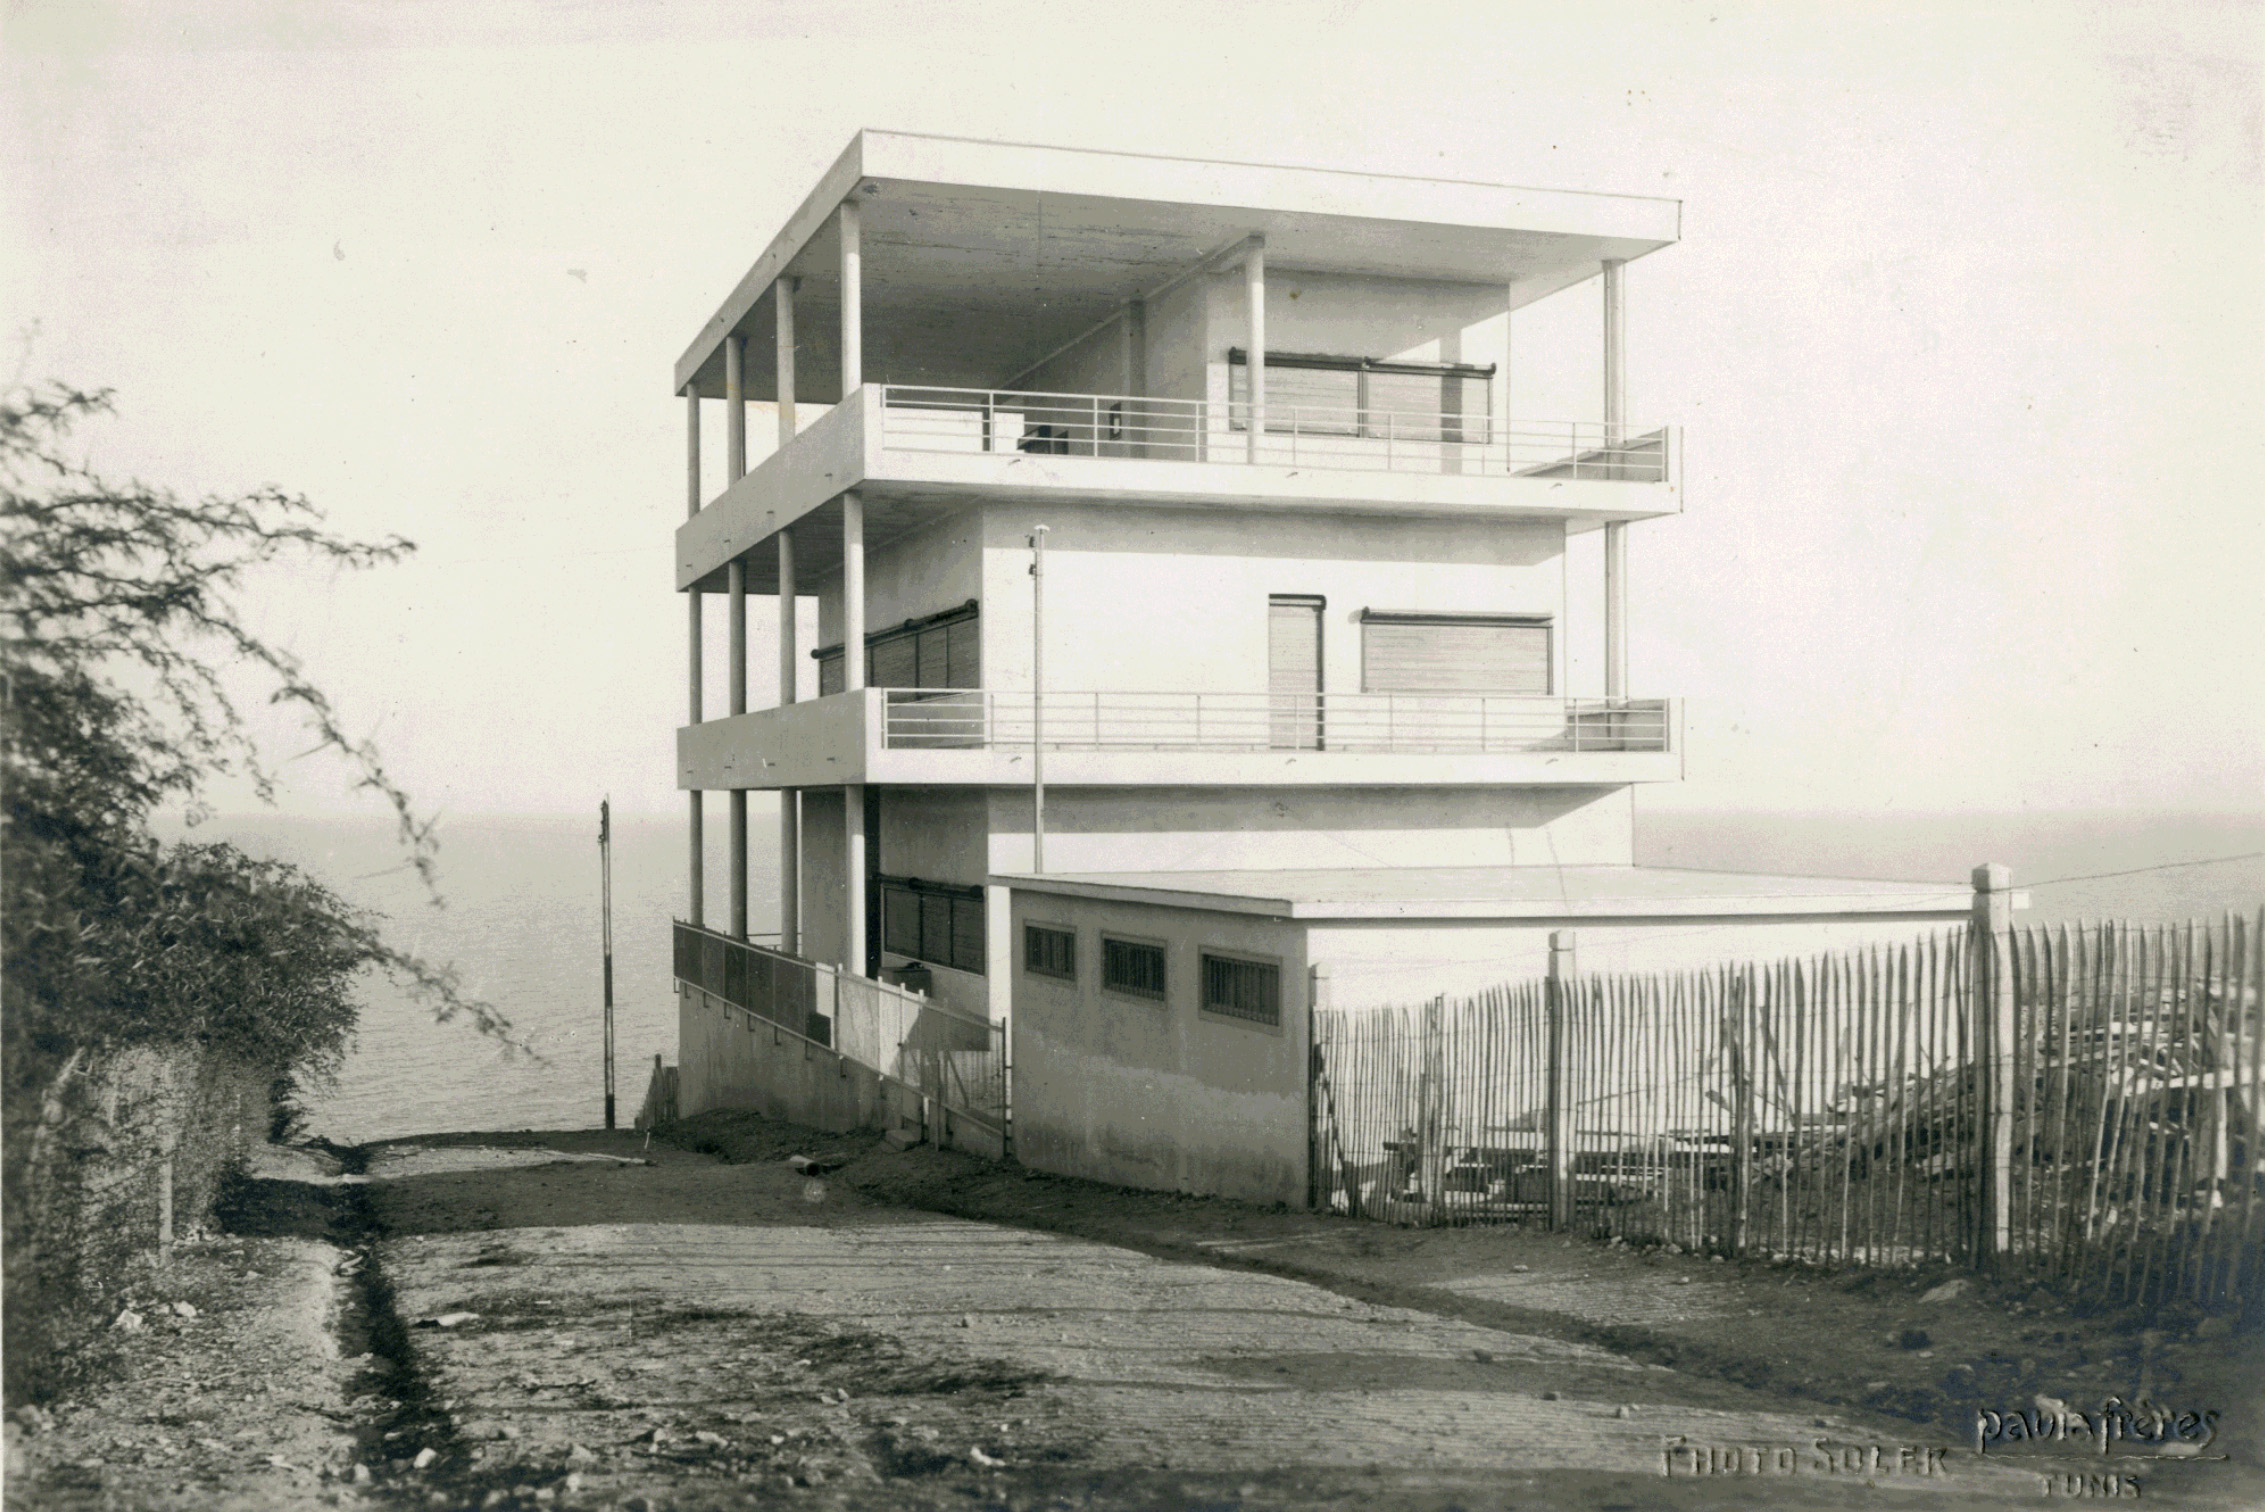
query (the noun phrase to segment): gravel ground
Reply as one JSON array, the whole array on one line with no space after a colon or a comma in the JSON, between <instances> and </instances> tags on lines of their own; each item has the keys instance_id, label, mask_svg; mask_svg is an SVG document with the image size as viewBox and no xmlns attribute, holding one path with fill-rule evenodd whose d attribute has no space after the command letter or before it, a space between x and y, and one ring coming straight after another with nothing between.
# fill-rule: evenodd
<instances>
[{"instance_id":1,"label":"gravel ground","mask_svg":"<svg viewBox=\"0 0 2265 1512\"><path fill-rule=\"evenodd\" d=\"M28 1509L239 1509L248 1512L360 1503L350 1472L357 1454L349 1387L359 1365L341 1357L337 1329L346 1254L328 1244L300 1239L222 1237L178 1246L170 1266L151 1272L135 1287L127 1325L112 1327L120 1354L117 1377L82 1398L48 1411L22 1410L8 1423L8 1507Z\"/></svg>"},{"instance_id":2,"label":"gravel ground","mask_svg":"<svg viewBox=\"0 0 2265 1512\"><path fill-rule=\"evenodd\" d=\"M2146 1463L1975 1457L1946 1426L1937 1379L1971 1357L2008 1391L2080 1357L2162 1395L2255 1394L2254 1341L2122 1328L1974 1290L1950 1303L1919 1304L1911 1278L1827 1278L1503 1231L1414 1231L1066 1181L932 1150L895 1151L866 1136L822 1137L738 1114L678 1129L689 1150L627 1134L439 1136L361 1153L365 1176L306 1153L270 1152L227 1214L236 1232L187 1245L135 1292L138 1326L113 1329L121 1374L73 1403L8 1423L9 1508L603 1508L618 1512L736 1508L1505 1508L1960 1507L2117 1491L2094 1475L2140 1473L2147 1500L2201 1508L2265 1505L2247 1463ZM833 1164L816 1176L784 1163L790 1152Z\"/></svg>"},{"instance_id":3,"label":"gravel ground","mask_svg":"<svg viewBox=\"0 0 2265 1512\"><path fill-rule=\"evenodd\" d=\"M1822 1413L1585 1344L1351 1298L1304 1282L997 1224L955 1220L875 1201L833 1176L813 1180L776 1160L726 1166L657 1147L654 1167L532 1166L500 1155L493 1166L379 1180L391 1156L373 1158L372 1205L385 1237L375 1252L434 1412L426 1435L401 1440L387 1479L455 1505L709 1508L777 1503L846 1507L1089 1506L1340 1507L1539 1504L1553 1506L1839 1505L1867 1476L1670 1482L1661 1474L1666 1451L1698 1444L1887 1445L1888 1466L1867 1477L1900 1505L1957 1505L2036 1494L2035 1476L1966 1457L1948 1482L1897 1471L1898 1452L1955 1448L1903 1425ZM435 1453L419 1472L411 1446Z\"/></svg>"}]
</instances>

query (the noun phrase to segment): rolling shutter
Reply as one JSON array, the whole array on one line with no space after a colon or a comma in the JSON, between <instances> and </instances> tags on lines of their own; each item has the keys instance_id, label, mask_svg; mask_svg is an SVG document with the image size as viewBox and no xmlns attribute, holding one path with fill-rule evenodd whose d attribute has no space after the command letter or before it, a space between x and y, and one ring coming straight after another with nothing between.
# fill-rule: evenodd
<instances>
[{"instance_id":1,"label":"rolling shutter","mask_svg":"<svg viewBox=\"0 0 2265 1512\"><path fill-rule=\"evenodd\" d=\"M1321 632L1322 598L1303 596L1273 596L1269 602L1269 634L1270 746L1277 749L1316 749L1320 746Z\"/></svg>"},{"instance_id":2,"label":"rolling shutter","mask_svg":"<svg viewBox=\"0 0 2265 1512\"><path fill-rule=\"evenodd\" d=\"M1542 695L1551 693L1551 625L1547 620L1506 616L1364 615L1363 630L1363 687L1370 692L1475 692Z\"/></svg>"}]
</instances>

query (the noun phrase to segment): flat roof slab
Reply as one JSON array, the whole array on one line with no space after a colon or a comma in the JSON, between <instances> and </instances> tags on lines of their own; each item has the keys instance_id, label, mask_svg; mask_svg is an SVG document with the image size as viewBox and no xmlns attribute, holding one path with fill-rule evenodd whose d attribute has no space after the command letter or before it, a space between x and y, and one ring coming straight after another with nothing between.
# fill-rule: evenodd
<instances>
[{"instance_id":1,"label":"flat roof slab","mask_svg":"<svg viewBox=\"0 0 2265 1512\"><path fill-rule=\"evenodd\" d=\"M1130 299L1144 296L1254 234L1265 236L1270 266L1286 271L1355 273L1491 285L1520 305L1593 275L1604 258L1634 259L1678 239L1679 200L866 131L859 133L684 351L675 369L676 391L721 397L723 339L734 331L749 339L748 397L773 399L774 311L765 291L782 275L797 279L797 384L805 401L831 402L840 392L838 235L832 212L852 196L861 207L865 374L869 381L994 386L1081 334Z\"/></svg>"},{"instance_id":2,"label":"flat roof slab","mask_svg":"<svg viewBox=\"0 0 2265 1512\"><path fill-rule=\"evenodd\" d=\"M1965 884L1915 882L1595 865L1590 866L1367 868L1267 871L1214 871L996 875L992 882L1031 892L1292 919L1518 920L1800 916L1821 914L1960 915L1969 912L1973 893ZM2015 894L2015 907L2027 907L2027 894Z\"/></svg>"}]
</instances>

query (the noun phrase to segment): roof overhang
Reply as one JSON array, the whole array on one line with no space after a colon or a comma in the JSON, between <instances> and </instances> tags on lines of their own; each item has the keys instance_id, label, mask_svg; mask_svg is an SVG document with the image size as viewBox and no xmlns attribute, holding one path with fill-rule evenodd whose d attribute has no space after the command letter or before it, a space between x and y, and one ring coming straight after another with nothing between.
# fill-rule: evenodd
<instances>
[{"instance_id":1,"label":"roof overhang","mask_svg":"<svg viewBox=\"0 0 2265 1512\"><path fill-rule=\"evenodd\" d=\"M1948 917L1968 914L1973 894L1960 885L1698 871L1633 866L1373 868L1267 872L1170 872L998 875L991 881L1022 891L1158 906L1299 920L1532 921L1869 916ZM2025 909L2029 896L2017 892L2013 906Z\"/></svg>"},{"instance_id":2,"label":"roof overhang","mask_svg":"<svg viewBox=\"0 0 2265 1512\"><path fill-rule=\"evenodd\" d=\"M1269 271L1373 275L1500 287L1513 308L1595 275L1603 259L1635 259L1678 239L1680 201L1305 168L1293 168L860 131L687 348L674 370L677 391L722 396L724 339L735 333L748 340L747 398L775 399L775 315L770 289L781 276L797 279L795 321L798 398L828 403L840 397L839 204L853 197L860 203L865 377L872 381L997 386L1102 322L1124 305L1227 255L1254 234L1265 237Z\"/></svg>"}]
</instances>

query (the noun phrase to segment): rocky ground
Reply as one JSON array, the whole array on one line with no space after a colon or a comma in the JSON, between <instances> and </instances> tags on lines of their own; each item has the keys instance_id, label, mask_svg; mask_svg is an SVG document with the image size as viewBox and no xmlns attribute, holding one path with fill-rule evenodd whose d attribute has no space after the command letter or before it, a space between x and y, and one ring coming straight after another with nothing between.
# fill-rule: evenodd
<instances>
[{"instance_id":1,"label":"rocky ground","mask_svg":"<svg viewBox=\"0 0 2265 1512\"><path fill-rule=\"evenodd\" d=\"M349 1305L358 1259L330 1243L298 1237L253 1237L225 1234L189 1236L164 1266L146 1266L106 1337L115 1354L105 1383L80 1398L48 1409L21 1407L7 1424L7 1506L31 1509L275 1509L359 1503L368 1487L353 1474L360 1452L356 1429L375 1403L355 1400L354 1382L369 1373L370 1360L347 1353L357 1337ZM322 1178L319 1162L289 1162L292 1174Z\"/></svg>"},{"instance_id":2,"label":"rocky ground","mask_svg":"<svg viewBox=\"0 0 2265 1512\"><path fill-rule=\"evenodd\" d=\"M136 1297L141 1327L114 1330L125 1376L76 1404L10 1423L10 1506L298 1508L328 1503L396 1508L1222 1508L1523 1507L1966 1506L2115 1491L2098 1462L1972 1455L1944 1383L1964 1364L1992 1391L2147 1387L2158 1397L2257 1396L2254 1341L2118 1333L2112 1320L2022 1312L1980 1291L1927 1304L1901 1279L1858 1284L1501 1231L1421 1232L1060 1181L933 1150L896 1151L867 1136L830 1138L732 1115L681 1127L684 1148L629 1135L464 1135L401 1143L355 1157L367 1170L269 1169L239 1196L229 1237L189 1246ZM2153 1500L2193 1506L2265 1506L2247 1422L2220 1440L2249 1461L2115 1462ZM1800 1473L1773 1472L1753 1452L1774 1445ZM2097 1379L2063 1370L2081 1351Z\"/></svg>"}]
</instances>

